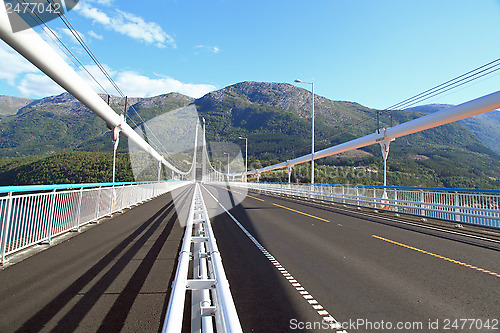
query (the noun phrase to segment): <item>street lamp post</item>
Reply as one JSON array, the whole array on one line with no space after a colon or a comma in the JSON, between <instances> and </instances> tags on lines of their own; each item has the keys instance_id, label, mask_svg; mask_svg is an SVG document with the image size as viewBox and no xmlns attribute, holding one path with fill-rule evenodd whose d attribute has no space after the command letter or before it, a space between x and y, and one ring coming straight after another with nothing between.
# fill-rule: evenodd
<instances>
[{"instance_id":1,"label":"street lamp post","mask_svg":"<svg viewBox=\"0 0 500 333\"><path fill-rule=\"evenodd\" d=\"M230 161L229 154L228 152L225 152L222 154L227 155L228 162L227 163L227 178L229 182L229 165Z\"/></svg>"},{"instance_id":2,"label":"street lamp post","mask_svg":"<svg viewBox=\"0 0 500 333\"><path fill-rule=\"evenodd\" d=\"M206 166L207 162L206 145L206 122L204 117L202 117L203 125L203 130L202 149L202 182L206 181L205 180L206 175L207 171Z\"/></svg>"},{"instance_id":3,"label":"street lamp post","mask_svg":"<svg viewBox=\"0 0 500 333\"><path fill-rule=\"evenodd\" d=\"M299 80L301 79L297 79L293 82L300 83L311 84L312 88L312 129L311 150L311 184L314 184L314 155L315 147L314 149L315 123L314 100L314 83L312 82L306 82Z\"/></svg>"},{"instance_id":4,"label":"street lamp post","mask_svg":"<svg viewBox=\"0 0 500 333\"><path fill-rule=\"evenodd\" d=\"M219 169L220 171L219 180L223 177L221 177L223 173L222 166L222 162L223 161L219 160Z\"/></svg>"},{"instance_id":5,"label":"street lamp post","mask_svg":"<svg viewBox=\"0 0 500 333\"><path fill-rule=\"evenodd\" d=\"M245 141L245 182L247 182L248 163L248 138L242 137L240 135L239 139L244 139Z\"/></svg>"}]
</instances>

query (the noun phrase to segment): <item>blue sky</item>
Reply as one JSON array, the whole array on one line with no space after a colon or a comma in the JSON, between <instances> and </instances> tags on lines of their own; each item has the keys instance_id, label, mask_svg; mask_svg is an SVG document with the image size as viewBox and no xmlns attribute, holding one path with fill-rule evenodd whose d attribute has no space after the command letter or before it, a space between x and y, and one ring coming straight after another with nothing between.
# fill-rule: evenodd
<instances>
[{"instance_id":1,"label":"blue sky","mask_svg":"<svg viewBox=\"0 0 500 333\"><path fill-rule=\"evenodd\" d=\"M142 0L81 0L78 6L66 15L83 37L98 59L104 64L123 91L129 96L144 97L175 91L196 97L241 81L292 82L296 78L315 82L315 93L334 100L354 101L369 107L382 109L500 57L500 0L421 0L417 1L361 0L285 1L280 0L252 1L230 0ZM0 94L35 98L56 94L62 91L0 41ZM495 91L500 88L500 74L485 79L425 102L457 104ZM109 93L118 95L96 70L91 61L68 34L59 19L48 23L98 78Z\"/></svg>"}]
</instances>

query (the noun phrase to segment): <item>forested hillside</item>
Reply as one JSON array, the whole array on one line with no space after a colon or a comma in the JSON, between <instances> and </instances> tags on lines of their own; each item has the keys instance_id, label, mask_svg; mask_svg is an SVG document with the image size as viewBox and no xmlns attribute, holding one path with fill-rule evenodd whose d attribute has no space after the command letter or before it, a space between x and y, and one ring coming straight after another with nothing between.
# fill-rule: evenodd
<instances>
[{"instance_id":1,"label":"forested hillside","mask_svg":"<svg viewBox=\"0 0 500 333\"><path fill-rule=\"evenodd\" d=\"M111 177L112 148L111 133L102 120L89 111L67 93L33 101L27 100L15 101L21 106L17 112L6 111L0 121L0 180L2 184L26 184L109 181ZM208 94L197 100L175 93L149 98L130 98L127 110L128 123L132 126L192 103L196 106L200 117L206 118L207 142L227 141L239 145L244 151L244 142L237 137L248 137L249 167L256 168L310 153L311 123L311 95L309 91L288 84L276 83L242 82ZM389 185L400 185L484 188L500 188L500 156L484 143L484 135L479 135L480 125L470 130L471 124L484 123L484 116L478 120L471 119L468 123L454 123L397 139L391 146L389 157ZM388 113L383 114L377 123L376 110L351 102L333 101L315 95L316 150L372 133L379 127L387 127L408 121L432 111L425 109L393 111L391 120ZM381 184L382 159L379 146L374 145L357 152L320 160L316 180L320 182ZM133 180L128 154L127 139L121 138L119 150L119 180ZM306 165L295 168L294 181L307 182L309 175ZM112 96L109 104L118 112L123 112L124 100ZM284 180L288 178L278 171L264 176L267 180ZM496 127L495 122L489 121L490 126ZM487 128L490 132L498 129Z\"/></svg>"}]
</instances>

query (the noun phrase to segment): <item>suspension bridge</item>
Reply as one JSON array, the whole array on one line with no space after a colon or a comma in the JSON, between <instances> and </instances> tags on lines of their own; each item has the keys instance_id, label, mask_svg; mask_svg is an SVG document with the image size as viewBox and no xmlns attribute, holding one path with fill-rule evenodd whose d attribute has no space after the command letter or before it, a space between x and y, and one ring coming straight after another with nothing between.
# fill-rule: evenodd
<instances>
[{"instance_id":1,"label":"suspension bridge","mask_svg":"<svg viewBox=\"0 0 500 333\"><path fill-rule=\"evenodd\" d=\"M185 171L169 162L164 154L136 131L100 97L35 33L13 33L3 12L0 18L0 36L3 40L105 121L114 132L115 150L121 134L158 164L158 180L145 182L2 187L0 191L0 258L3 269L0 273L0 331L98 331L102 332L129 331L197 332L364 331L498 330L500 301L500 191L463 189L280 183L274 184L247 181L248 176L278 169L287 169L290 175L293 166L378 143L387 161L390 143L397 138L500 108L500 91L445 110L385 129L379 129L373 134L297 158L260 169L224 173L212 166L207 149L204 126L198 119L192 128L194 137L191 168ZM162 168L174 172L176 180L161 181Z\"/></svg>"}]
</instances>

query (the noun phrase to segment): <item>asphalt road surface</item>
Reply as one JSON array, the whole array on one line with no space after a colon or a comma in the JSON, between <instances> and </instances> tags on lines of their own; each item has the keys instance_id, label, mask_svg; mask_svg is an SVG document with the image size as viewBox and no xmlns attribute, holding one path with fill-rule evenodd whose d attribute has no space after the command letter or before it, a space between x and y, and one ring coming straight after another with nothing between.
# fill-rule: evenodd
<instances>
[{"instance_id":1,"label":"asphalt road surface","mask_svg":"<svg viewBox=\"0 0 500 333\"><path fill-rule=\"evenodd\" d=\"M244 332L333 332L345 330L349 332L498 332L500 307L500 247L498 243L470 239L443 232L402 224L392 220L366 216L339 208L327 208L296 201L206 185L203 194L208 209L213 214L212 223L238 313ZM110 219L60 244L0 271L0 332L155 332L161 329L175 272L175 266L183 234L171 196L167 194ZM224 212L209 192L219 198L230 198L222 202L231 215ZM178 195L188 197L191 192L187 188ZM336 323L343 328L326 325Z\"/></svg>"},{"instance_id":2,"label":"asphalt road surface","mask_svg":"<svg viewBox=\"0 0 500 333\"><path fill-rule=\"evenodd\" d=\"M170 294L169 287L175 273L175 264L184 230L177 221L176 211L169 193L106 221L62 243L7 268L0 272L0 332L156 332L161 329Z\"/></svg>"},{"instance_id":3,"label":"asphalt road surface","mask_svg":"<svg viewBox=\"0 0 500 333\"><path fill-rule=\"evenodd\" d=\"M239 205L227 208L233 216L256 241L251 240L228 214L218 214L212 222L241 322L245 332L276 332L301 331L338 331L320 323L332 318L348 332L468 332L472 331L499 332L500 295L500 244L479 241L469 242L466 238L421 228L404 225L385 219L367 218L355 213L251 193ZM217 206L216 201L205 190L204 197L209 211ZM206 189L216 196L223 197L225 189L206 185ZM245 194L234 188L229 192L235 196Z\"/></svg>"}]
</instances>

